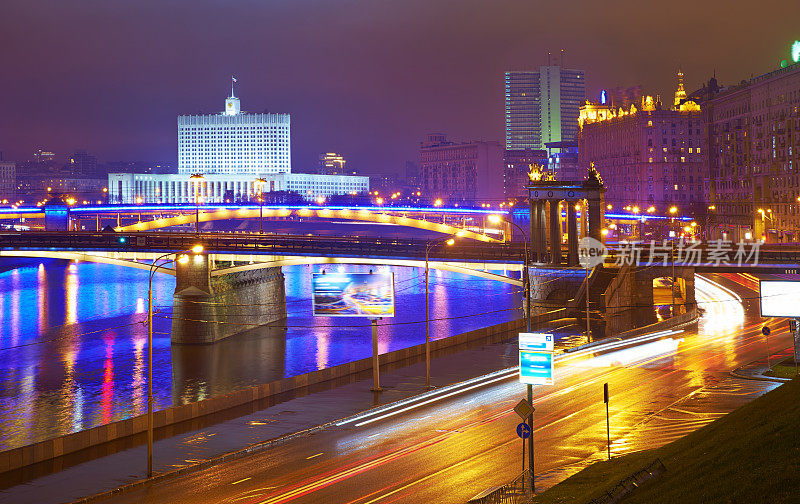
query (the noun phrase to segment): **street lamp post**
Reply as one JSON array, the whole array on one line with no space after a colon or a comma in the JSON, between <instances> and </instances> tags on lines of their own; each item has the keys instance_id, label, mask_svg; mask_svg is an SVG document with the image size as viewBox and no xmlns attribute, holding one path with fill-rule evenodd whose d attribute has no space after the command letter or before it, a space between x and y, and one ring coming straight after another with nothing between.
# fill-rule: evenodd
<instances>
[{"instance_id":1,"label":"street lamp post","mask_svg":"<svg viewBox=\"0 0 800 504\"><path fill-rule=\"evenodd\" d=\"M772 214L771 216L772 210L770 209L765 210L760 208L756 211L761 214L762 222L763 237L763 241L766 242L768 237L768 229L766 226L766 222L767 218L772 224Z\"/></svg>"},{"instance_id":2,"label":"street lamp post","mask_svg":"<svg viewBox=\"0 0 800 504\"><path fill-rule=\"evenodd\" d=\"M488 216L489 221L494 224L498 224L502 222L509 224L517 228L520 232L522 234L525 247L524 252L523 283L523 288L526 301L526 309L527 329L529 333L531 330L531 313L530 290L530 281L528 273L529 257L529 244L528 239L523 228L514 222L502 218L501 216L493 214Z\"/></svg>"},{"instance_id":3,"label":"street lamp post","mask_svg":"<svg viewBox=\"0 0 800 504\"><path fill-rule=\"evenodd\" d=\"M436 244L444 242L448 245L452 245L455 243L455 239L451 237L442 239L432 240L427 243L425 253L425 310L426 324L425 328L426 332L425 348L426 362L426 390L431 389L430 380L430 337L429 324L430 320L429 307L429 253L432 246Z\"/></svg>"},{"instance_id":4,"label":"street lamp post","mask_svg":"<svg viewBox=\"0 0 800 504\"><path fill-rule=\"evenodd\" d=\"M154 259L150 267L149 274L148 303L148 385L147 408L147 477L152 478L153 454L153 292L152 285L154 274L161 266L157 265L158 261L169 256L183 254L190 251L198 254L203 251L203 246L198 244L192 248L176 252L169 252ZM188 256L182 256L187 258L188 261Z\"/></svg>"},{"instance_id":5,"label":"street lamp post","mask_svg":"<svg viewBox=\"0 0 800 504\"><path fill-rule=\"evenodd\" d=\"M204 180L203 174L199 173L195 173L190 176L190 179L196 180L195 185L195 191L196 213L196 233L199 234L199 196L201 184L200 180Z\"/></svg>"},{"instance_id":6,"label":"street lamp post","mask_svg":"<svg viewBox=\"0 0 800 504\"><path fill-rule=\"evenodd\" d=\"M669 213L671 214L670 227L671 259L672 266L671 268L672 272L671 285L671 316L675 317L675 284L676 280L675 271L675 248L674 243L677 233L673 228L674 226L674 216L677 214L678 210L676 206L671 206L669 209Z\"/></svg>"},{"instance_id":7,"label":"street lamp post","mask_svg":"<svg viewBox=\"0 0 800 504\"><path fill-rule=\"evenodd\" d=\"M263 228L263 186L267 181L263 178L257 178L255 181L258 186L258 198L260 206L260 232L262 235L264 231Z\"/></svg>"}]
</instances>

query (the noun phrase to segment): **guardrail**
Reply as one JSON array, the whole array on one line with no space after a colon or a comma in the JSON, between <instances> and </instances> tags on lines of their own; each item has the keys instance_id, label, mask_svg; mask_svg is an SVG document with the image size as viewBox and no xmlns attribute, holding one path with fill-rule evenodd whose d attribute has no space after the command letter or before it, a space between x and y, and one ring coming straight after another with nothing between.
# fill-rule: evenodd
<instances>
[{"instance_id":1,"label":"guardrail","mask_svg":"<svg viewBox=\"0 0 800 504\"><path fill-rule=\"evenodd\" d=\"M666 468L660 459L657 458L646 467L636 472L622 480L612 489L608 491L602 496L592 500L588 504L612 504L617 502L629 494L643 483L656 477L666 471Z\"/></svg>"},{"instance_id":2,"label":"guardrail","mask_svg":"<svg viewBox=\"0 0 800 504\"><path fill-rule=\"evenodd\" d=\"M502 486L489 488L478 494L467 502L467 504L524 504L530 501L533 496L532 489L530 485L530 473L527 469L516 478L512 482Z\"/></svg>"},{"instance_id":3,"label":"guardrail","mask_svg":"<svg viewBox=\"0 0 800 504\"><path fill-rule=\"evenodd\" d=\"M24 232L0 232L0 250L25 249L131 251L164 251L188 249L200 241L209 253L247 253L285 255L322 255L423 258L430 241L399 238L351 237L337 237L215 232L198 234L189 232L105 232L83 231L63 232L28 231ZM430 258L437 260L501 262L523 263L525 257L524 244L516 242L496 243L474 242L470 240L459 240L453 247L440 243L430 246ZM641 265L675 264L680 265L688 259L674 249L656 253L645 247L632 258L626 256L626 250L610 244L605 264L612 267L626 261ZM758 264L764 267L783 265L800 270L800 247L792 245L777 246L767 244L759 249ZM701 246L696 249L697 255L684 265L702 269L739 271L755 264L720 264L713 247Z\"/></svg>"},{"instance_id":4,"label":"guardrail","mask_svg":"<svg viewBox=\"0 0 800 504\"><path fill-rule=\"evenodd\" d=\"M249 254L350 256L424 258L430 241L395 238L363 238L287 235L220 233L126 232L33 232L0 232L0 249L8 250L35 249L92 251L159 251L186 250L199 243L210 253L245 253ZM429 252L430 258L437 260L503 262L523 262L525 254L523 243L494 243L472 242L463 240L450 247L443 243L431 245Z\"/></svg>"}]
</instances>

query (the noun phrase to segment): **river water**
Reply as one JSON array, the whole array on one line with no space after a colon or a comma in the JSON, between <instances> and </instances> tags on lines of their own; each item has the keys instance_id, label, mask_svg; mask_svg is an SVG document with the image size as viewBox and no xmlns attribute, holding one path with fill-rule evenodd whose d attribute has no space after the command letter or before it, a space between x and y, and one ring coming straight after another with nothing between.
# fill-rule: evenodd
<instances>
[{"instance_id":1,"label":"river water","mask_svg":"<svg viewBox=\"0 0 800 504\"><path fill-rule=\"evenodd\" d=\"M146 412L147 342L146 320L148 271L111 265L52 261L32 262L20 267L3 259L0 286L0 449L16 447ZM154 395L157 409L198 400L256 384L332 366L372 355L369 320L311 316L310 283L311 271L367 271L376 266L284 266L288 316L285 327L262 327L208 346L173 346L170 342L171 310L175 278L159 273L154 280ZM431 270L431 338L436 339L521 317L521 289L512 285L455 273ZM401 267L377 267L395 273L396 317L379 322L379 351L385 352L425 342L424 269Z\"/></svg>"}]
</instances>

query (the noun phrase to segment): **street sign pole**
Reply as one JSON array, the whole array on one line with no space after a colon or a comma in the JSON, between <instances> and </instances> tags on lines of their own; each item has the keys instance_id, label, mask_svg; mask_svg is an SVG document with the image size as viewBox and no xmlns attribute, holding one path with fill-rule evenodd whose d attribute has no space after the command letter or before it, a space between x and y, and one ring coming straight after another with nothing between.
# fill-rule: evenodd
<instances>
[{"instance_id":1,"label":"street sign pole","mask_svg":"<svg viewBox=\"0 0 800 504\"><path fill-rule=\"evenodd\" d=\"M524 278L526 302L526 312L527 332L531 333L531 287L530 276L527 263L524 270ZM535 493L534 470L534 446L533 435L531 435L528 442L529 460L530 484L533 493ZM527 383L527 396L528 402L532 407L533 401L532 385ZM528 418L528 422L533 431L533 408Z\"/></svg>"},{"instance_id":2,"label":"street sign pole","mask_svg":"<svg viewBox=\"0 0 800 504\"><path fill-rule=\"evenodd\" d=\"M525 466L525 440L524 438L520 441L522 441L522 474L524 474ZM524 493L525 483L525 479L523 476L522 481L522 489Z\"/></svg>"},{"instance_id":3,"label":"street sign pole","mask_svg":"<svg viewBox=\"0 0 800 504\"><path fill-rule=\"evenodd\" d=\"M371 321L372 329L373 365L373 386L371 390L374 392L381 392L382 390L380 386L379 369L378 341L377 336L377 318L373 318Z\"/></svg>"},{"instance_id":4,"label":"street sign pole","mask_svg":"<svg viewBox=\"0 0 800 504\"><path fill-rule=\"evenodd\" d=\"M590 301L589 296L590 292L589 288L590 276L590 268L587 264L586 270L586 274L585 281L586 287L585 291L586 299L586 331L588 343L592 341L591 333L590 320Z\"/></svg>"},{"instance_id":5,"label":"street sign pole","mask_svg":"<svg viewBox=\"0 0 800 504\"><path fill-rule=\"evenodd\" d=\"M607 381L604 385L604 401L606 406L607 418L607 448L608 460L612 459L611 458L610 449L610 430L609 407L609 393L608 384Z\"/></svg>"},{"instance_id":6,"label":"street sign pole","mask_svg":"<svg viewBox=\"0 0 800 504\"><path fill-rule=\"evenodd\" d=\"M767 355L767 362L768 370L771 369L770 360L769 335L771 331L769 327L768 326L764 326L763 328L762 326L762 333L765 337L766 339Z\"/></svg>"},{"instance_id":7,"label":"street sign pole","mask_svg":"<svg viewBox=\"0 0 800 504\"><path fill-rule=\"evenodd\" d=\"M534 413L533 403L532 384L527 384L527 391L528 401L531 406L531 411L528 417L528 422L531 428L531 434L528 439L529 449L529 460L528 464L529 468L530 486L532 491L535 495L534 457L533 420L533 411Z\"/></svg>"},{"instance_id":8,"label":"street sign pole","mask_svg":"<svg viewBox=\"0 0 800 504\"><path fill-rule=\"evenodd\" d=\"M533 409L528 402L523 399L515 406L514 410L523 420L523 422L519 423L516 428L517 434L522 440L522 472L524 476L525 464L525 438L532 439L532 426L526 423L524 419L528 415L532 416L532 411ZM522 487L524 492L525 484L525 479L523 476L522 481ZM529 472L532 472L531 467L529 467Z\"/></svg>"},{"instance_id":9,"label":"street sign pole","mask_svg":"<svg viewBox=\"0 0 800 504\"><path fill-rule=\"evenodd\" d=\"M800 319L795 319L792 334L793 340L794 360L796 375L800 375L798 371L798 360L800 360L800 345L798 340L800 340Z\"/></svg>"}]
</instances>

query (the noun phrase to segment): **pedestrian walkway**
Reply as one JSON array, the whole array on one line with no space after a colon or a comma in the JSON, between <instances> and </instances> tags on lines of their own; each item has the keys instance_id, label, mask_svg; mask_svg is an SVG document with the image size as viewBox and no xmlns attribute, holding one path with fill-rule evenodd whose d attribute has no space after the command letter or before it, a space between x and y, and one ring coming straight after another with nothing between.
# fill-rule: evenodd
<instances>
[{"instance_id":1,"label":"pedestrian walkway","mask_svg":"<svg viewBox=\"0 0 800 504\"><path fill-rule=\"evenodd\" d=\"M302 431L378 406L413 396L425 391L425 362L411 365L381 374L382 394L371 393L372 380L366 380L288 400L252 414L157 441L154 446L154 471L161 474L195 465L248 446ZM144 479L146 475L146 446L140 445L116 453L77 464L59 471L18 484L0 492L0 503L26 504L31 503L67 502L107 491ZM459 382L518 364L518 347L515 339L509 342L483 346L432 359L431 364L431 383L435 388ZM581 342L580 337L565 337L560 344L572 346Z\"/></svg>"},{"instance_id":2,"label":"pedestrian walkway","mask_svg":"<svg viewBox=\"0 0 800 504\"><path fill-rule=\"evenodd\" d=\"M731 372L732 375L741 378L757 380L770 381L780 383L791 381L791 378L784 378L766 375L765 373L770 369L765 361L757 361L738 368ZM781 360L790 355L791 347L783 352L772 357ZM773 365L776 363L773 360Z\"/></svg>"}]
</instances>

